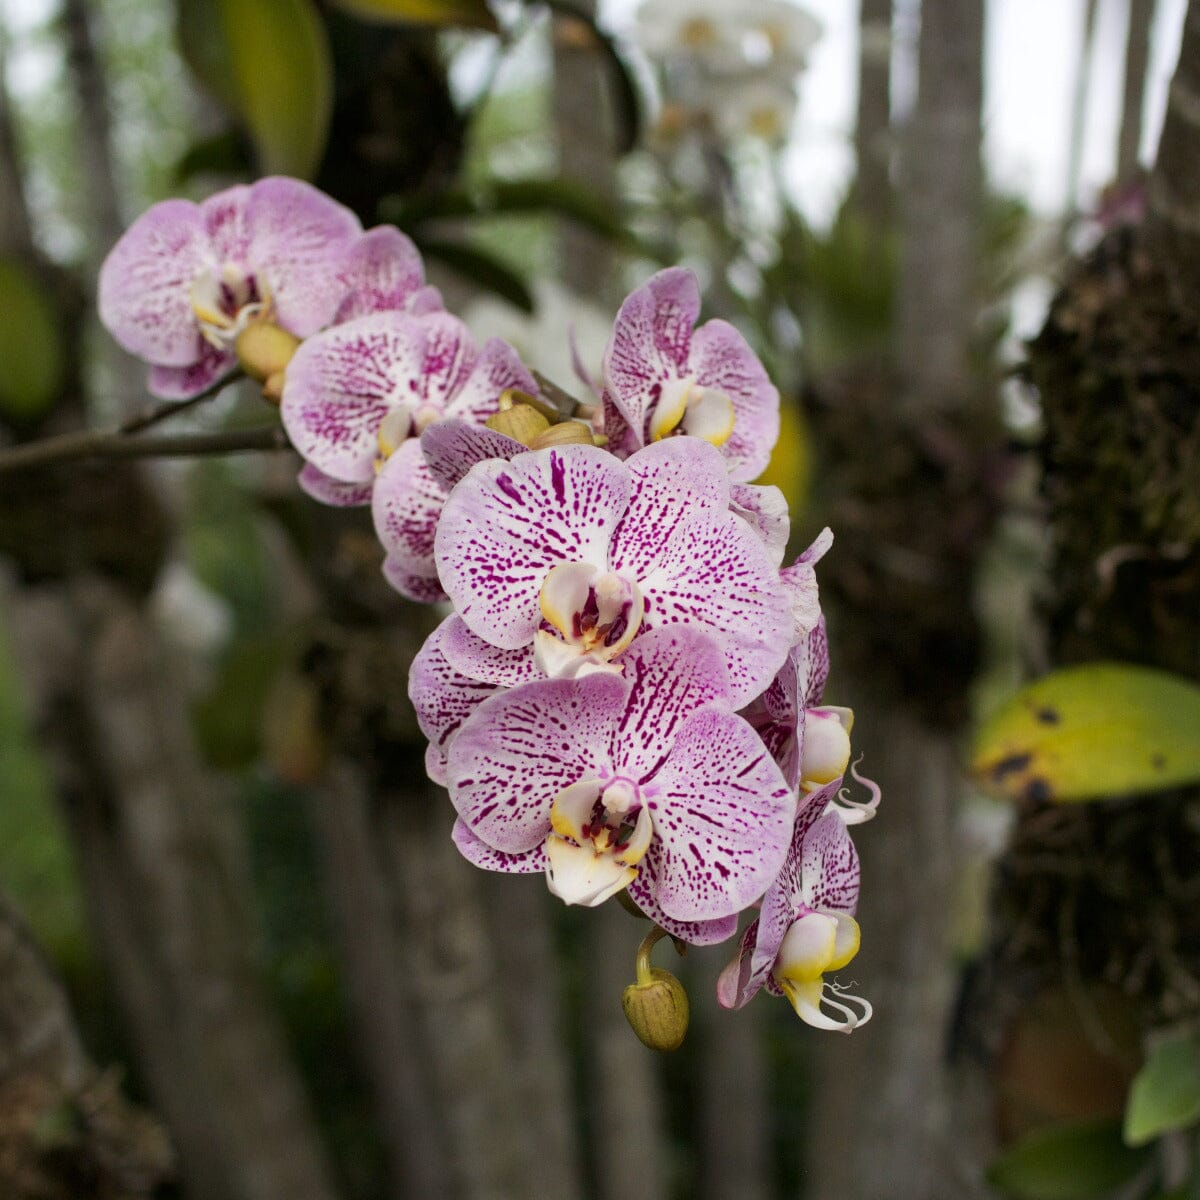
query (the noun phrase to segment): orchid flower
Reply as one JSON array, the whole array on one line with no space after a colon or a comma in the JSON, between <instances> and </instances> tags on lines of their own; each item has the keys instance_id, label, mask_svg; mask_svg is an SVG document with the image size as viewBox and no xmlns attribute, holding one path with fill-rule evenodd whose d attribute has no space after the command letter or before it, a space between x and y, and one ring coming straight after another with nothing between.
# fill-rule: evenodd
<instances>
[{"instance_id":1,"label":"orchid flower","mask_svg":"<svg viewBox=\"0 0 1200 1200\"><path fill-rule=\"evenodd\" d=\"M762 365L738 330L723 320L712 320L696 328L700 307L699 285L694 273L679 267L661 271L627 297L618 313L603 360L603 427L611 448L622 457L652 443L677 434L691 435L717 446L726 459L730 478L742 484L755 478L765 469L779 432L779 396Z\"/></svg>"},{"instance_id":2,"label":"orchid flower","mask_svg":"<svg viewBox=\"0 0 1200 1200\"><path fill-rule=\"evenodd\" d=\"M858 857L841 814L828 806L841 781L837 780L810 794L799 807L789 849L779 876L763 896L760 914L745 930L738 953L718 978L718 999L725 1008L742 1008L763 986L774 995L785 995L801 1019L817 1028L848 1032L865 1023L873 1013L870 1003L825 980L825 975L847 965L858 953L860 934L855 918L860 878Z\"/></svg>"},{"instance_id":3,"label":"orchid flower","mask_svg":"<svg viewBox=\"0 0 1200 1200\"><path fill-rule=\"evenodd\" d=\"M736 914L759 896L780 868L793 823L795 801L780 772L751 728L728 708L729 686L722 653L704 633L682 625L647 632L627 650L624 676L604 673L535 682L484 699L448 744L447 785L460 818L454 840L466 857L488 869L546 873L550 889L567 903L593 906L624 889L649 917L698 941L720 941L734 931Z\"/></svg>"},{"instance_id":4,"label":"orchid flower","mask_svg":"<svg viewBox=\"0 0 1200 1200\"><path fill-rule=\"evenodd\" d=\"M127 230L105 260L99 278L99 311L102 322L125 349L150 364L149 390L164 398L188 398L204 391L236 368L238 337L253 323L270 322L298 338L308 337L332 320L345 290L339 282L347 254L362 233L355 214L306 183L283 177L271 177L250 185L233 186L198 204L175 198L153 206Z\"/></svg>"},{"instance_id":5,"label":"orchid flower","mask_svg":"<svg viewBox=\"0 0 1200 1200\"><path fill-rule=\"evenodd\" d=\"M536 389L534 381L510 347L494 338L479 350L461 320L440 311L418 316L391 311L363 315L305 340L287 368L281 407L282 420L294 445L320 476L302 476L302 485L332 503L371 500L377 531L388 555L384 574L402 593L419 600L442 598L433 557L433 535L447 490L429 473L416 435L436 421L457 416L480 422L497 409L500 395L506 388ZM344 486L341 496L324 479Z\"/></svg>"},{"instance_id":6,"label":"orchid flower","mask_svg":"<svg viewBox=\"0 0 1200 1200\"><path fill-rule=\"evenodd\" d=\"M597 447L565 446L477 463L453 490L437 527L434 552L441 581L472 638L446 645L460 671L477 680L513 687L509 674L532 655L544 674L553 678L597 671L621 672L623 656L642 632L664 626L692 625L708 633L725 658L733 706L740 708L768 685L785 658L791 626L789 598L770 553L756 533L730 511L729 483L718 451L689 437L650 446L623 463Z\"/></svg>"}]
</instances>

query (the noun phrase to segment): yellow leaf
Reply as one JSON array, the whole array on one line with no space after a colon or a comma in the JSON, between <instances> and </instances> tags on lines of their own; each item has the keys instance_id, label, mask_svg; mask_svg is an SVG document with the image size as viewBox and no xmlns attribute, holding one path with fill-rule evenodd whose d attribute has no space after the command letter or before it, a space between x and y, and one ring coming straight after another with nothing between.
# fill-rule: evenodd
<instances>
[{"instance_id":1,"label":"yellow leaf","mask_svg":"<svg viewBox=\"0 0 1200 1200\"><path fill-rule=\"evenodd\" d=\"M316 173L325 147L332 108L332 62L325 29L312 0L178 0L180 40L186 59L203 84L240 119L254 144L260 172L310 178Z\"/></svg>"},{"instance_id":2,"label":"yellow leaf","mask_svg":"<svg viewBox=\"0 0 1200 1200\"><path fill-rule=\"evenodd\" d=\"M1058 670L1023 689L981 727L975 740L971 768L983 786L1009 799L1034 798L1073 801L1155 791L1200 781L1200 686L1165 672L1126 664L1100 663Z\"/></svg>"},{"instance_id":3,"label":"yellow leaf","mask_svg":"<svg viewBox=\"0 0 1200 1200\"><path fill-rule=\"evenodd\" d=\"M337 6L367 20L441 26L463 26L494 31L499 27L485 0L332 0Z\"/></svg>"}]
</instances>

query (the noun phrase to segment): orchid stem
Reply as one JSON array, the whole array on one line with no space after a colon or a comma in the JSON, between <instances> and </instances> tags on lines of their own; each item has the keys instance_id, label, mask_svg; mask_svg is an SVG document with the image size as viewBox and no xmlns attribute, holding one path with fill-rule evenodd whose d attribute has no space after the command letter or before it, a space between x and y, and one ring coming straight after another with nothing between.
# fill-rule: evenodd
<instances>
[{"instance_id":1,"label":"orchid stem","mask_svg":"<svg viewBox=\"0 0 1200 1200\"><path fill-rule=\"evenodd\" d=\"M225 376L196 395L183 400L171 401L155 405L128 419L116 428L116 432L127 435L138 433L162 421L189 410L203 402L214 397L227 387L239 381L244 377L243 372L239 370L229 375Z\"/></svg>"},{"instance_id":2,"label":"orchid stem","mask_svg":"<svg viewBox=\"0 0 1200 1200\"><path fill-rule=\"evenodd\" d=\"M42 440L0 452L0 473L52 466L83 460L114 460L153 457L187 457L288 449L290 444L284 431L279 425L254 429L146 437L132 437L119 431L85 431Z\"/></svg>"},{"instance_id":3,"label":"orchid stem","mask_svg":"<svg viewBox=\"0 0 1200 1200\"><path fill-rule=\"evenodd\" d=\"M658 941L667 935L667 931L655 924L642 941L638 949L636 959L636 979L639 986L649 985L653 980L650 961L651 952Z\"/></svg>"}]
</instances>

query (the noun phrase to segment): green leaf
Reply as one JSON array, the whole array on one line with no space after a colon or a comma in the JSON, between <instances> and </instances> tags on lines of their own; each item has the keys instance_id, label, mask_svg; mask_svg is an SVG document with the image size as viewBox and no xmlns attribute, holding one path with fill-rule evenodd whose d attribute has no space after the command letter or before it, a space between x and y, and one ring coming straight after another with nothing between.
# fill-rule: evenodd
<instances>
[{"instance_id":1,"label":"green leaf","mask_svg":"<svg viewBox=\"0 0 1200 1200\"><path fill-rule=\"evenodd\" d=\"M982 726L975 740L971 768L984 786L1005 797L1075 801L1122 794L1151 792L1200 780L1200 686L1168 673L1126 664L1098 663L1056 671L1023 689Z\"/></svg>"},{"instance_id":2,"label":"green leaf","mask_svg":"<svg viewBox=\"0 0 1200 1200\"><path fill-rule=\"evenodd\" d=\"M497 31L498 25L485 0L332 0L337 7L368 20L439 26L458 26Z\"/></svg>"},{"instance_id":3,"label":"green leaf","mask_svg":"<svg viewBox=\"0 0 1200 1200\"><path fill-rule=\"evenodd\" d=\"M1164 1133L1200 1122L1200 1045L1194 1037L1183 1037L1157 1045L1133 1081L1125 1114L1124 1139L1129 1146L1141 1146Z\"/></svg>"},{"instance_id":4,"label":"green leaf","mask_svg":"<svg viewBox=\"0 0 1200 1200\"><path fill-rule=\"evenodd\" d=\"M525 280L498 258L478 248L460 243L428 240L417 240L418 248L427 259L439 261L472 282L508 301L525 313L532 313L536 304Z\"/></svg>"},{"instance_id":5,"label":"green leaf","mask_svg":"<svg viewBox=\"0 0 1200 1200\"><path fill-rule=\"evenodd\" d=\"M1006 1195L1022 1200L1090 1200L1104 1196L1136 1175L1150 1159L1150 1149L1134 1149L1122 1144L1118 1122L1106 1119L1065 1125L1039 1130L1023 1138L992 1163L987 1172L988 1182Z\"/></svg>"},{"instance_id":6,"label":"green leaf","mask_svg":"<svg viewBox=\"0 0 1200 1200\"><path fill-rule=\"evenodd\" d=\"M325 30L312 0L177 0L180 41L190 67L209 91L229 109L245 127L255 147L260 170L266 174L280 173L309 178L315 174L324 150L332 108L332 61Z\"/></svg>"},{"instance_id":7,"label":"green leaf","mask_svg":"<svg viewBox=\"0 0 1200 1200\"><path fill-rule=\"evenodd\" d=\"M18 423L32 422L44 415L56 400L62 383L65 352L53 302L38 277L16 261L0 258L0 416Z\"/></svg>"}]
</instances>

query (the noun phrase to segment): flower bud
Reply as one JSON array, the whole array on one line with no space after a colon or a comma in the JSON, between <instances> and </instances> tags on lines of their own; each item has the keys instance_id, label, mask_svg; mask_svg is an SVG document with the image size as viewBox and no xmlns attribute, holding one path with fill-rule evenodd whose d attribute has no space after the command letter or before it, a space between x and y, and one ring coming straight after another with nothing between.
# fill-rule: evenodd
<instances>
[{"instance_id":1,"label":"flower bud","mask_svg":"<svg viewBox=\"0 0 1200 1200\"><path fill-rule=\"evenodd\" d=\"M281 391L281 386L275 377L281 376L300 343L300 339L278 326L268 321L252 321L238 334L235 344L235 349L240 365L249 377L261 383L276 385L272 390Z\"/></svg>"},{"instance_id":2,"label":"flower bud","mask_svg":"<svg viewBox=\"0 0 1200 1200\"><path fill-rule=\"evenodd\" d=\"M550 428L550 421L532 406L523 402L517 402L507 407L502 405L501 410L486 418L485 424L488 428L512 438L530 447L535 439Z\"/></svg>"},{"instance_id":3,"label":"flower bud","mask_svg":"<svg viewBox=\"0 0 1200 1200\"><path fill-rule=\"evenodd\" d=\"M590 428L581 421L570 419L550 426L532 439L529 443L531 449L538 450L552 446L568 444L580 444L591 445L595 444Z\"/></svg>"},{"instance_id":4,"label":"flower bud","mask_svg":"<svg viewBox=\"0 0 1200 1200\"><path fill-rule=\"evenodd\" d=\"M632 1029L644 1045L651 1049L670 1052L680 1046L686 1034L689 1018L689 1001L684 987L674 975L662 968L655 967L650 970L650 979L645 982L636 982L626 987L622 997L623 1011Z\"/></svg>"}]
</instances>

